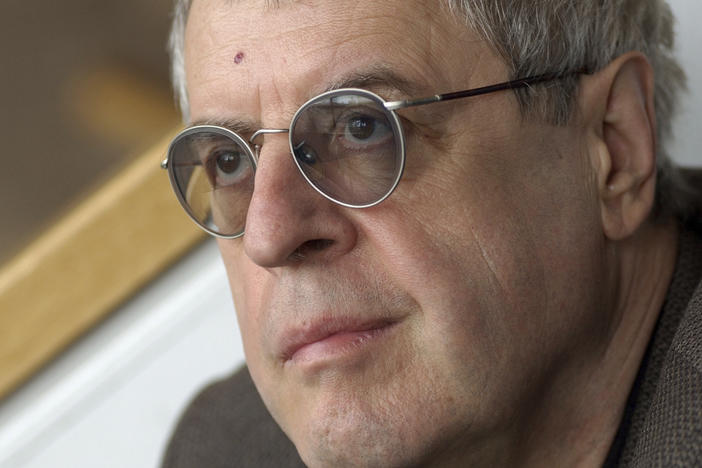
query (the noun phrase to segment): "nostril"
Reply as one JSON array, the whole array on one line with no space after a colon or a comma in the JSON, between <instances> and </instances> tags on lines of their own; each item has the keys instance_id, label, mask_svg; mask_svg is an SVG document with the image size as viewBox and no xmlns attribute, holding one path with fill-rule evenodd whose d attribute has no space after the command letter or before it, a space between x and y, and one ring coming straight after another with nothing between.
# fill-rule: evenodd
<instances>
[{"instance_id":1,"label":"nostril","mask_svg":"<svg viewBox=\"0 0 702 468\"><path fill-rule=\"evenodd\" d=\"M324 250L334 244L334 241L330 239L314 239L305 242L296 249L290 256L290 260L301 260L305 259L308 255Z\"/></svg>"}]
</instances>

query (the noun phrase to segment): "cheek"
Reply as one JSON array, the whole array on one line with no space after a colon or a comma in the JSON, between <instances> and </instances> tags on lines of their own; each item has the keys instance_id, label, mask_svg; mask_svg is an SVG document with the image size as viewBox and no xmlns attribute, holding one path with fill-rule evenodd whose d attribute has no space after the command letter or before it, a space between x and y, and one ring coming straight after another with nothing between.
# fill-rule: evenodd
<instances>
[{"instance_id":1,"label":"cheek","mask_svg":"<svg viewBox=\"0 0 702 468\"><path fill-rule=\"evenodd\" d=\"M533 258L534 247L517 222L496 220L490 213L495 207L490 205L485 212L472 207L464 198L460 210L448 212L441 203L414 205L412 210L402 209L397 203L386 206L378 220L367 220L366 239L377 249L373 256L384 259L375 266L418 304L417 312L411 317L415 354L421 364L419 374L432 375L430 393L443 395L450 399L451 415L478 425L488 425L507 420L522 384L538 365L524 360L523 355L543 355L538 338L544 325L539 320L546 306L543 267L538 258Z\"/></svg>"},{"instance_id":2,"label":"cheek","mask_svg":"<svg viewBox=\"0 0 702 468\"><path fill-rule=\"evenodd\" d=\"M519 309L527 296L532 298L532 307L544 299L538 296L544 281L544 263L542 257L543 241L534 225L538 220L529 218L526 207L519 204L530 205L526 193L516 194L504 183L493 177L478 177L446 170L400 189L391 209L382 212L382 217L364 224L372 226L371 243L381 245L390 259L396 263L394 274L400 277L408 290L431 297L427 304L444 304L448 307L476 308L494 301Z\"/></svg>"},{"instance_id":3,"label":"cheek","mask_svg":"<svg viewBox=\"0 0 702 468\"><path fill-rule=\"evenodd\" d=\"M447 213L439 202L425 208L415 204L412 210L404 210L397 203L383 209L382 219L368 221L365 225L373 227L366 231L366 237L375 250L373 255L384 260L376 265L382 274L391 278L395 286L409 295L418 306L419 313L414 317L418 339L426 354L464 362L468 360L487 369L495 364L485 356L495 356L491 337L504 334L501 315L512 309L511 294L505 294L504 283L518 284L515 278L506 279L516 268L514 255L502 254L499 258L484 241L483 236L496 243L507 243L505 230L496 229L492 232L480 231L470 227L476 220L468 209Z\"/></svg>"},{"instance_id":4,"label":"cheek","mask_svg":"<svg viewBox=\"0 0 702 468\"><path fill-rule=\"evenodd\" d=\"M566 337L573 326L567 311L578 320L579 303L587 300L572 288L572 284L591 284L593 235L583 227L593 225L593 207L589 205L579 170L566 181L552 168L548 177L527 166L504 169L505 161L484 158L468 168L459 164L436 166L415 180L403 181L382 211L364 222L369 243L382 250L376 256L386 259L382 267L420 306L423 317L422 330L427 344L440 343L441 353L454 359L470 359L485 372L490 371L494 379L516 367L531 350L538 356L567 345L559 335Z\"/></svg>"}]
</instances>

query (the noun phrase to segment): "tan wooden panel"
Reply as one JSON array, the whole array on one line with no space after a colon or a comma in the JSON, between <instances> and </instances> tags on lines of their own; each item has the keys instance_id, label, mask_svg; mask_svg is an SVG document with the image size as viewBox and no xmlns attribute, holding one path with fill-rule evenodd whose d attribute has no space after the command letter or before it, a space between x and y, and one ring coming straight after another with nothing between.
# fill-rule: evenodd
<instances>
[{"instance_id":1,"label":"tan wooden panel","mask_svg":"<svg viewBox=\"0 0 702 468\"><path fill-rule=\"evenodd\" d=\"M28 378L50 359L156 276L204 237L182 210L170 188L167 175L159 166L170 136L136 160L73 210L0 270L0 397L5 396Z\"/></svg>"}]
</instances>

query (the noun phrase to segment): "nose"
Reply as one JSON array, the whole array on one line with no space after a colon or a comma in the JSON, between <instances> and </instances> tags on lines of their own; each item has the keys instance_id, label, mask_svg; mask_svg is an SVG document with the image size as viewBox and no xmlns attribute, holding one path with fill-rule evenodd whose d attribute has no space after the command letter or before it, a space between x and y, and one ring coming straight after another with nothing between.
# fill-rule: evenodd
<instances>
[{"instance_id":1,"label":"nose","mask_svg":"<svg viewBox=\"0 0 702 468\"><path fill-rule=\"evenodd\" d=\"M243 240L245 254L257 265L267 268L279 267L303 261L331 261L351 250L356 243L357 231L349 215L349 209L337 205L320 195L303 177L292 158L286 139L280 135L266 136L266 144L261 146L255 180L255 186L248 212Z\"/></svg>"}]
</instances>

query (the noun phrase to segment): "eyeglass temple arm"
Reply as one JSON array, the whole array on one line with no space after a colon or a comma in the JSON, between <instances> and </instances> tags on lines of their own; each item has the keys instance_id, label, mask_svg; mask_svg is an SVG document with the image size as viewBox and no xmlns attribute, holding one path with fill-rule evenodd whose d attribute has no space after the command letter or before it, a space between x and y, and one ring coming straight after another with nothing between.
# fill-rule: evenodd
<instances>
[{"instance_id":1,"label":"eyeglass temple arm","mask_svg":"<svg viewBox=\"0 0 702 468\"><path fill-rule=\"evenodd\" d=\"M549 73L523 78L488 86L466 90L409 100L386 102L384 107L388 110L393 111L409 107L419 106L432 103L486 94L504 90L513 89L526 88L533 84L550 81L580 74L588 74L589 72L585 70L562 73Z\"/></svg>"}]
</instances>

